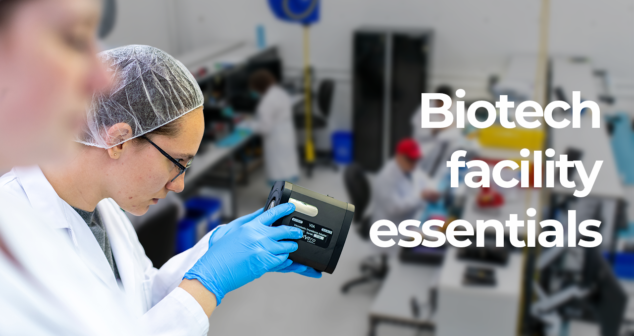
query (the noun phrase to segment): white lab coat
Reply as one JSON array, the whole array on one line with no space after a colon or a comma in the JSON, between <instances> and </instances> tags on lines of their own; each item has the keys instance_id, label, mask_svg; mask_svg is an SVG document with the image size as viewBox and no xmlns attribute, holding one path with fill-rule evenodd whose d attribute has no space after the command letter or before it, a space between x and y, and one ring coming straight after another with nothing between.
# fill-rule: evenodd
<instances>
[{"instance_id":1,"label":"white lab coat","mask_svg":"<svg viewBox=\"0 0 634 336\"><path fill-rule=\"evenodd\" d=\"M141 327L151 335L206 335L209 328L209 321L202 308L192 296L178 286L183 276L207 250L209 234L191 249L172 258L160 269L154 268L145 253L130 222L124 213L112 199L106 199L100 202L97 207L111 243L113 253L121 279L120 287L104 254L91 231L84 221L71 206L60 198L38 167L16 168L0 178L0 193L18 199L28 201L35 212L43 214L51 228L66 233L83 262L78 266L90 268L94 276L113 293L120 293L122 289L129 304L138 316L141 316Z\"/></svg>"},{"instance_id":2,"label":"white lab coat","mask_svg":"<svg viewBox=\"0 0 634 336\"><path fill-rule=\"evenodd\" d=\"M126 300L121 293L114 293L91 273L79 257L67 235L45 224L45 219L33 211L29 204L4 193L0 193L0 236L9 254L0 251L0 335L141 335L141 331L137 329L138 317L126 304Z\"/></svg>"},{"instance_id":3,"label":"white lab coat","mask_svg":"<svg viewBox=\"0 0 634 336\"><path fill-rule=\"evenodd\" d=\"M275 181L291 179L299 176L299 166L296 136L292 118L292 102L290 97L285 90L277 85L273 85L266 91L257 107L256 114L256 120L253 126L253 130L262 136L264 147L264 163L267 176L270 181Z\"/></svg>"},{"instance_id":4,"label":"white lab coat","mask_svg":"<svg viewBox=\"0 0 634 336\"><path fill-rule=\"evenodd\" d=\"M430 188L430 183L428 178L420 169L415 169L409 177L402 171L394 159L390 159L384 166L376 177L373 188L372 209L372 222L385 219L389 220L397 225L402 221L410 219L418 220L425 207L425 201L421 198L421 194L424 189Z\"/></svg>"}]
</instances>

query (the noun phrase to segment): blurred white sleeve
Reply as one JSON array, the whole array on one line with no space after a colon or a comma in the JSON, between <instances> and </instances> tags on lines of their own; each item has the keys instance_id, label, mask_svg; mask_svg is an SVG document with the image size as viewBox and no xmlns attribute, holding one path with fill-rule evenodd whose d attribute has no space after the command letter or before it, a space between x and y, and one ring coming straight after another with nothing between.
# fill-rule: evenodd
<instances>
[{"instance_id":1,"label":"blurred white sleeve","mask_svg":"<svg viewBox=\"0 0 634 336\"><path fill-rule=\"evenodd\" d=\"M147 335L155 336L160 335L172 336L177 335L195 335L200 336L207 335L209 328L209 321L200 304L187 292L181 288L177 287L162 300L141 317L141 326Z\"/></svg>"},{"instance_id":2,"label":"blurred white sleeve","mask_svg":"<svg viewBox=\"0 0 634 336\"><path fill-rule=\"evenodd\" d=\"M412 192L405 195L401 194L398 190L397 179L392 177L382 177L377 179L376 184L376 199L377 201L375 205L381 207L389 217L400 217L422 209L425 203L421 197L420 193L417 189Z\"/></svg>"},{"instance_id":3,"label":"blurred white sleeve","mask_svg":"<svg viewBox=\"0 0 634 336\"><path fill-rule=\"evenodd\" d=\"M152 299L152 305L156 305L180 284L185 273L191 269L196 262L207 252L209 244L209 238L215 229L208 233L193 247L173 257L169 260L159 269L153 274Z\"/></svg>"}]
</instances>

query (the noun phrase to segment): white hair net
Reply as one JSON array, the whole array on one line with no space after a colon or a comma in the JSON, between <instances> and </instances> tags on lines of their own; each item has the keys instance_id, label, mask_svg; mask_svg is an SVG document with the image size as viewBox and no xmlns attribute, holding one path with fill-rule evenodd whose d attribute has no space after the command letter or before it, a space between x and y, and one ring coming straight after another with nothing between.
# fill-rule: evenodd
<instances>
[{"instance_id":1,"label":"white hair net","mask_svg":"<svg viewBox=\"0 0 634 336\"><path fill-rule=\"evenodd\" d=\"M87 114L86 126L78 141L84 144L104 148L109 148L148 133L177 119L203 105L204 99L201 90L193 76L182 63L163 51L154 47L139 45L132 45L101 52L99 57L112 77L113 85L108 91L95 94ZM108 130L117 123L127 123L132 128L132 135L121 130L109 133Z\"/></svg>"}]
</instances>

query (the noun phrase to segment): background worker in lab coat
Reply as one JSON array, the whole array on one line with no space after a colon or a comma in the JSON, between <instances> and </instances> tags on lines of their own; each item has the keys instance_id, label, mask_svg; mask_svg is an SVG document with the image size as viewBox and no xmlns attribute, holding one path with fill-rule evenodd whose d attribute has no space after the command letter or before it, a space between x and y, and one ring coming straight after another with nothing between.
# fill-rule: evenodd
<instances>
[{"instance_id":1,"label":"background worker in lab coat","mask_svg":"<svg viewBox=\"0 0 634 336\"><path fill-rule=\"evenodd\" d=\"M85 106L89 103L93 93L107 87L108 83L105 70L97 59L96 31L99 22L101 3L96 0L1 0L0 5L0 171L6 172L16 165L28 165L68 159L76 145L73 141L85 114ZM126 306L122 296L112 292L93 276L89 269L81 266L82 261L67 238L45 223L47 217L35 213L26 202L0 194L0 335L139 335L134 327L133 314Z\"/></svg>"},{"instance_id":2,"label":"background worker in lab coat","mask_svg":"<svg viewBox=\"0 0 634 336\"><path fill-rule=\"evenodd\" d=\"M386 162L374 181L373 194L373 205L372 222L385 219L389 220L397 225L404 220L420 218L419 214L424 210L426 202L434 202L441 196L429 184L429 180L421 170L417 168L417 162L422 156L419 146L414 139L409 138L401 140L397 145L394 158Z\"/></svg>"},{"instance_id":3,"label":"background worker in lab coat","mask_svg":"<svg viewBox=\"0 0 634 336\"><path fill-rule=\"evenodd\" d=\"M274 76L268 70L262 69L253 73L249 80L249 86L251 90L261 97L256 110L256 120L252 126L254 131L262 136L264 147L264 161L267 177L270 183L283 180L293 182L299 178L299 166L296 137L292 117L292 104L291 99L287 92L277 84Z\"/></svg>"},{"instance_id":4,"label":"background worker in lab coat","mask_svg":"<svg viewBox=\"0 0 634 336\"><path fill-rule=\"evenodd\" d=\"M170 191L179 192L184 189L184 175L198 149L204 130L202 109L203 97L196 81L182 64L161 50L147 46L128 46L106 51L99 56L113 78L113 87L94 97L79 142L84 144L76 155L65 162L39 167L15 168L0 179L0 194L29 201L34 211L47 214L47 225L67 235L82 259L81 264L114 293L119 293L121 288L137 314L142 315L141 325L149 334L190 335L206 335L209 329L208 318L226 294L270 271L295 272L314 277L321 276L315 271L287 260L289 254L297 249L297 243L289 240L302 237L301 230L289 227L269 227L275 220L294 211L294 205L281 206L264 213L260 210L217 229L203 238L195 247L171 259L160 269L154 268L146 256L131 224L121 209L139 216Z\"/></svg>"}]
</instances>

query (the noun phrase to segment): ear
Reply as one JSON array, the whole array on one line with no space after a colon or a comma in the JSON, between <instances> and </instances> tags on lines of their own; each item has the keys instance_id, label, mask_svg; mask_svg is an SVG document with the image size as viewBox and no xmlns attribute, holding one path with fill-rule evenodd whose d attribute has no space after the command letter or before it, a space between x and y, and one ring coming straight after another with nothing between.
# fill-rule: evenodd
<instances>
[{"instance_id":1,"label":"ear","mask_svg":"<svg viewBox=\"0 0 634 336\"><path fill-rule=\"evenodd\" d=\"M125 144L125 141L129 140L132 136L132 130L129 124L125 123L117 123L109 128L107 132L107 137L109 145L117 144L107 150L110 158L114 159L118 159L120 156Z\"/></svg>"}]
</instances>

